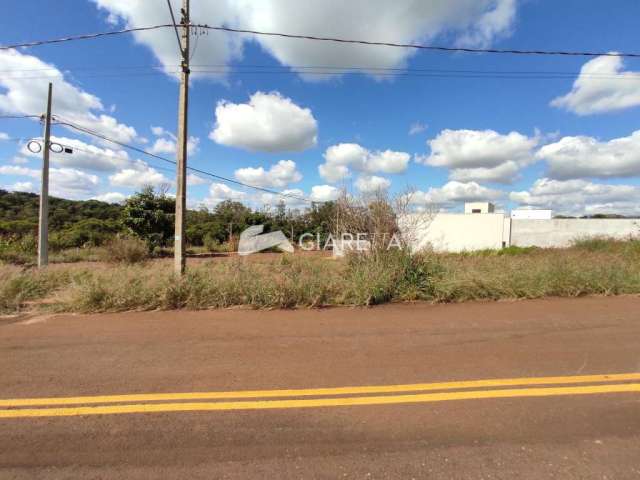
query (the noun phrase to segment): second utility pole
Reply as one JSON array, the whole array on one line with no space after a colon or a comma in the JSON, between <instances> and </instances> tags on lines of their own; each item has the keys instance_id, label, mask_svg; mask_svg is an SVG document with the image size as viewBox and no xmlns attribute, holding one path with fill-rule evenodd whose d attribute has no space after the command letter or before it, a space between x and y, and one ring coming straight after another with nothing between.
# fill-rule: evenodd
<instances>
[{"instance_id":1,"label":"second utility pole","mask_svg":"<svg viewBox=\"0 0 640 480\"><path fill-rule=\"evenodd\" d=\"M50 145L52 97L52 82L48 86L47 109L46 113L43 117L44 125L44 134L42 151L43 153L43 162L41 180L38 233L38 267L42 268L48 265L48 227L49 205L48 190L49 192L49 167Z\"/></svg>"},{"instance_id":2,"label":"second utility pole","mask_svg":"<svg viewBox=\"0 0 640 480\"><path fill-rule=\"evenodd\" d=\"M178 118L177 153L176 195L175 218L174 253L174 269L177 275L182 275L185 270L185 227L186 205L186 180L188 129L188 107L189 85L189 59L190 51L189 44L190 40L189 27L190 20L189 15L189 0L183 0L181 15L182 34L181 39L182 68L180 86Z\"/></svg>"}]
</instances>

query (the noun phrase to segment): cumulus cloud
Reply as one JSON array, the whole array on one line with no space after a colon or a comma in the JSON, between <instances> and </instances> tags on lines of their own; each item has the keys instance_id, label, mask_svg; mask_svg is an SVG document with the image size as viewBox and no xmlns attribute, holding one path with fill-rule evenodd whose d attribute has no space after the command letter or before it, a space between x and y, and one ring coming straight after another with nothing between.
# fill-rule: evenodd
<instances>
[{"instance_id":1,"label":"cumulus cloud","mask_svg":"<svg viewBox=\"0 0 640 480\"><path fill-rule=\"evenodd\" d=\"M564 109L580 115L589 115L614 111L640 106L640 72L624 71L623 59L619 57L599 56L589 61L583 66L569 93L563 96L555 98L551 103L552 106Z\"/></svg>"},{"instance_id":2,"label":"cumulus cloud","mask_svg":"<svg viewBox=\"0 0 640 480\"><path fill-rule=\"evenodd\" d=\"M53 78L54 85L53 106L53 111L60 117L87 128L99 131L110 137L122 142L131 142L137 135L134 128L118 122L115 118L104 113L105 109L99 98L73 85L64 79L64 75L54 65L45 63L35 56L24 54L15 50L0 51L0 70L11 71L11 75L0 77L0 87L6 91L0 94L0 111L12 114L37 114L43 110L46 104L48 84L52 78L34 78L33 70L46 71L48 76Z\"/></svg>"},{"instance_id":3,"label":"cumulus cloud","mask_svg":"<svg viewBox=\"0 0 640 480\"><path fill-rule=\"evenodd\" d=\"M316 35L322 35L365 40L382 40L405 43L421 41L428 42L440 37L465 46L489 46L495 39L510 34L516 15L516 0L463 0L400 2L390 2L386 0L327 0L320 2L301 2L297 0L221 0L213 2L192 2L192 21L196 23L213 23L257 30ZM192 64L224 64L241 57L243 42L254 41L282 64L291 66L294 70L301 65L329 65L347 68L354 65L364 65L374 67L402 67L414 52L408 49L384 48L322 42L293 41L277 37L233 35L211 32L206 36L200 37ZM107 13L107 22L122 23L130 27L170 23L168 9L158 7L154 2L111 0L92 0ZM137 41L149 47L160 62L175 72L177 49L174 32L169 29L133 33ZM179 12L179 0L172 0L174 11ZM304 78L318 80L318 76L308 75ZM195 77L206 74L194 72ZM208 76L221 76L209 72Z\"/></svg>"},{"instance_id":4,"label":"cumulus cloud","mask_svg":"<svg viewBox=\"0 0 640 480\"><path fill-rule=\"evenodd\" d=\"M51 164L64 167L69 167L97 171L113 171L124 168L130 165L131 161L126 151L122 150L114 150L107 147L103 148L72 138L52 136L51 141L73 149L73 153L62 153L50 152L50 158ZM23 155L40 158L42 154L29 151L25 145L21 149L20 153Z\"/></svg>"},{"instance_id":5,"label":"cumulus cloud","mask_svg":"<svg viewBox=\"0 0 640 480\"><path fill-rule=\"evenodd\" d=\"M592 137L585 136L565 137L556 142L544 146L537 152L536 157L547 161L549 167L548 176L558 179L565 179L587 177L609 178L614 177L627 177L640 175L640 129L626 137L616 138L605 142L601 142Z\"/></svg>"},{"instance_id":6,"label":"cumulus cloud","mask_svg":"<svg viewBox=\"0 0 640 480\"><path fill-rule=\"evenodd\" d=\"M250 167L237 169L234 173L235 178L241 182L260 187L277 188L281 188L293 183L302 180L302 174L297 170L296 163L291 160L280 160L277 164L273 165L267 171L262 167L254 168Z\"/></svg>"},{"instance_id":7,"label":"cumulus cloud","mask_svg":"<svg viewBox=\"0 0 640 480\"><path fill-rule=\"evenodd\" d=\"M18 192L22 192L35 193L37 190L33 183L29 181L26 181L22 182L17 182L12 185L11 184L8 188L9 191Z\"/></svg>"},{"instance_id":8,"label":"cumulus cloud","mask_svg":"<svg viewBox=\"0 0 640 480\"><path fill-rule=\"evenodd\" d=\"M6 175L23 176L28 176L34 178L40 178L40 170L33 169L14 165L2 165L0 168L0 174Z\"/></svg>"},{"instance_id":9,"label":"cumulus cloud","mask_svg":"<svg viewBox=\"0 0 640 480\"><path fill-rule=\"evenodd\" d=\"M189 173L187 176L187 184L190 186L194 186L203 185L211 183L209 180L202 177L198 175Z\"/></svg>"},{"instance_id":10,"label":"cumulus cloud","mask_svg":"<svg viewBox=\"0 0 640 480\"><path fill-rule=\"evenodd\" d=\"M150 185L154 187L158 187L172 184L172 181L163 174L157 171L156 169L141 161L138 161L129 168L123 169L114 174L109 176L109 182L111 186L120 187L126 187L138 189Z\"/></svg>"},{"instance_id":11,"label":"cumulus cloud","mask_svg":"<svg viewBox=\"0 0 640 480\"><path fill-rule=\"evenodd\" d=\"M416 157L417 162L437 167L444 167L450 169L450 179L460 182L485 181L508 183L513 182L521 168L534 161L533 150L540 140L537 136L529 137L514 131L507 134L501 134L492 130L453 130L445 129L439 133L437 137L427 142L431 150L430 156Z\"/></svg>"},{"instance_id":12,"label":"cumulus cloud","mask_svg":"<svg viewBox=\"0 0 640 480\"><path fill-rule=\"evenodd\" d=\"M174 139L161 137L155 140L149 151L157 155L162 154L175 154L177 150L176 143ZM187 143L187 150L189 155L193 155L198 154L200 138L193 136L189 136Z\"/></svg>"},{"instance_id":13,"label":"cumulus cloud","mask_svg":"<svg viewBox=\"0 0 640 480\"><path fill-rule=\"evenodd\" d=\"M310 109L297 106L291 99L284 97L278 92L265 93L258 91L251 96L248 103L237 104L226 101L219 101L215 111L216 123L209 137L217 143L253 151L276 152L283 152L302 151L316 145L317 141L317 123Z\"/></svg>"},{"instance_id":14,"label":"cumulus cloud","mask_svg":"<svg viewBox=\"0 0 640 480\"><path fill-rule=\"evenodd\" d=\"M311 188L311 192L310 199L316 202L322 202L333 201L337 199L340 195L340 190L337 188L330 185L316 185Z\"/></svg>"},{"instance_id":15,"label":"cumulus cloud","mask_svg":"<svg viewBox=\"0 0 640 480\"><path fill-rule=\"evenodd\" d=\"M167 24L172 22L165 1L159 9L157 2L112 0L92 0L97 6L107 12L106 22L112 25L124 25L128 27L139 27L157 24ZM242 42L248 38L238 35L230 35L211 31L206 35L198 37L198 44L191 61L193 65L224 64L235 58L240 58L242 51ZM149 48L157 59L171 75L177 75L178 70L177 66L179 54L174 30L168 28L133 33L135 40ZM236 9L232 0L191 2L191 21L195 23L224 24L238 25ZM181 0L171 0L173 10L179 20ZM194 70L191 76L195 78L206 76ZM212 77L221 76L218 74L206 74Z\"/></svg>"},{"instance_id":16,"label":"cumulus cloud","mask_svg":"<svg viewBox=\"0 0 640 480\"><path fill-rule=\"evenodd\" d=\"M350 169L366 174L381 173L393 174L405 172L411 157L408 153L388 150L382 151L370 151L356 143L342 143L328 147L324 154L325 163L318 166L319 174L326 180L333 183L349 177L351 174Z\"/></svg>"},{"instance_id":17,"label":"cumulus cloud","mask_svg":"<svg viewBox=\"0 0 640 480\"><path fill-rule=\"evenodd\" d=\"M126 200L127 196L119 192L108 192L93 197L94 200L102 201L103 202L110 203L114 204L121 203Z\"/></svg>"},{"instance_id":18,"label":"cumulus cloud","mask_svg":"<svg viewBox=\"0 0 640 480\"><path fill-rule=\"evenodd\" d=\"M177 138L173 133L159 126L152 126L151 131L157 138L149 150L152 153L157 155L166 154L175 154L177 150ZM187 143L187 150L189 155L194 155L198 153L200 140L197 136L189 136Z\"/></svg>"},{"instance_id":19,"label":"cumulus cloud","mask_svg":"<svg viewBox=\"0 0 640 480\"><path fill-rule=\"evenodd\" d=\"M208 196L203 200L202 204L212 210L216 205L225 200L242 201L246 199L247 195L245 192L232 189L224 183L212 183L210 186Z\"/></svg>"},{"instance_id":20,"label":"cumulus cloud","mask_svg":"<svg viewBox=\"0 0 640 480\"><path fill-rule=\"evenodd\" d=\"M640 187L633 185L614 185L600 184L578 179L564 181L545 178L537 180L528 191L518 191L510 193L510 200L524 207L542 208L551 209L562 214L577 215L603 213L613 213L631 215L640 215Z\"/></svg>"},{"instance_id":21,"label":"cumulus cloud","mask_svg":"<svg viewBox=\"0 0 640 480\"><path fill-rule=\"evenodd\" d=\"M412 2L390 2L386 0L328 0L321 2L301 2L294 0L267 0L259 2L245 0L232 2L238 7L238 20L251 29L372 40L379 40L406 43L420 41L429 42L440 35L454 38L456 44L487 46L497 37L508 33L515 18L516 9L514 0L453 0L433 2L422 1ZM320 42L297 42L275 37L260 37L255 39L282 64L291 66L295 70L297 65L323 65L342 66L365 65L373 67L401 67L414 52L409 50ZM307 74L306 78L314 80L318 78Z\"/></svg>"},{"instance_id":22,"label":"cumulus cloud","mask_svg":"<svg viewBox=\"0 0 640 480\"><path fill-rule=\"evenodd\" d=\"M376 176L372 175L363 175L358 178L355 183L355 186L357 190L363 193L372 193L386 190L391 186L391 181L383 177Z\"/></svg>"},{"instance_id":23,"label":"cumulus cloud","mask_svg":"<svg viewBox=\"0 0 640 480\"><path fill-rule=\"evenodd\" d=\"M410 204L423 207L428 205L451 206L456 203L470 202L475 201L492 201L500 199L505 194L502 191L486 187L474 182L466 182L450 181L441 187L433 187L426 191L417 191L410 193Z\"/></svg>"},{"instance_id":24,"label":"cumulus cloud","mask_svg":"<svg viewBox=\"0 0 640 480\"><path fill-rule=\"evenodd\" d=\"M99 177L73 168L50 168L49 187L50 195L57 197L71 199L86 199L94 196L97 188L100 182ZM21 191L39 191L39 184L42 172L38 169L34 169L12 165L4 165L0 167L0 174L21 177L29 177L38 181L35 185L32 181L23 181L15 183L11 188Z\"/></svg>"}]
</instances>

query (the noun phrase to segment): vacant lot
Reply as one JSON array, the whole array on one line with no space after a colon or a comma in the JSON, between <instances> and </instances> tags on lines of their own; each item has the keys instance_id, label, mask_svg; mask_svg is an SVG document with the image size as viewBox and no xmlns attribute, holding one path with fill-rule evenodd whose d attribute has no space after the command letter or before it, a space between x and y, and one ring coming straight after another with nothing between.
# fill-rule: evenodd
<instances>
[{"instance_id":1,"label":"vacant lot","mask_svg":"<svg viewBox=\"0 0 640 480\"><path fill-rule=\"evenodd\" d=\"M54 264L44 271L9 265L0 266L0 309L4 314L25 311L91 312L166 309L202 309L244 306L259 308L287 308L344 305L370 305L388 302L425 301L437 303L485 299L489 300L594 295L640 294L640 241L587 240L566 249L509 249L461 254L443 254L425 253L414 255L401 251L391 251L373 255L354 255L344 259L333 259L325 255L308 255L266 254L247 257L219 257L190 259L188 273L183 279L175 279L169 258L128 265L120 263L84 262L73 264Z\"/></svg>"}]
</instances>

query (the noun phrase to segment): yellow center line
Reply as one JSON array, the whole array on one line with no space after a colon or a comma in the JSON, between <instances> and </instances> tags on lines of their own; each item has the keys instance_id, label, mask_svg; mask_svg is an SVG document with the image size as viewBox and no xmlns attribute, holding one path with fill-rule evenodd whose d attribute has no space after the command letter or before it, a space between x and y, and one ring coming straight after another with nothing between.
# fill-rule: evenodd
<instances>
[{"instance_id":1,"label":"yellow center line","mask_svg":"<svg viewBox=\"0 0 640 480\"><path fill-rule=\"evenodd\" d=\"M570 376L534 377L461 381L375 386L360 386L302 389L255 390L245 391L227 391L171 393L129 394L67 397L0 399L0 407L50 406L57 405L66 405L165 401L240 399L314 396L337 395L350 395L388 393L399 393L474 388L551 385L631 381L640 380L640 373L625 373L623 374L609 374Z\"/></svg>"},{"instance_id":2,"label":"yellow center line","mask_svg":"<svg viewBox=\"0 0 640 480\"><path fill-rule=\"evenodd\" d=\"M51 408L0 410L0 418L55 417L140 413L249 410L353 406L424 403L457 400L532 397L546 397L570 395L584 395L614 393L640 393L640 383L623 384L587 385L567 387L553 387L465 391L384 396L346 397L309 399L269 400L256 400L229 402L209 402L150 404L132 404Z\"/></svg>"}]
</instances>

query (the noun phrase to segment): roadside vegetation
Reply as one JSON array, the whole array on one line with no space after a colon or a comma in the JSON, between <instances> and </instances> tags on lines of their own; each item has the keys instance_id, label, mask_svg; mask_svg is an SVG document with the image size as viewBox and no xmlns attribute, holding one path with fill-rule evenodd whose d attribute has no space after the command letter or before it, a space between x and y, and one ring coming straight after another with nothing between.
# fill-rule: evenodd
<instances>
[{"instance_id":1,"label":"roadside vegetation","mask_svg":"<svg viewBox=\"0 0 640 480\"><path fill-rule=\"evenodd\" d=\"M598 295L640 294L640 240L619 241L603 238L580 239L566 249L516 248L455 254L440 254L428 251L411 254L406 244L388 250L388 239L398 233L397 218L406 218L407 194L392 200L380 194L360 199L347 196L297 214L280 207L271 211L252 211L238 202L222 202L212 211L189 211L188 237L191 253L218 252L213 258L190 258L186 276L176 279L170 258L172 244L173 200L161 192L145 189L118 206L97 207L94 201L62 205L53 224L51 264L46 270L35 270L36 239L17 210L34 211L29 201L21 207L8 205L0 237L0 315L29 311L70 312L105 312L164 309L203 309L242 306L257 308L303 308L344 305L365 306L390 302L424 301L437 303L489 300ZM244 258L222 253L236 250L237 233L253 224L264 224L267 231L278 229L295 236L307 231L324 241L332 231L365 232L372 240L366 253L351 253L339 259L299 251L293 254L259 254ZM422 225L407 225L402 234L409 239L413 226L418 232ZM0 196L0 203L8 203L7 197Z\"/></svg>"},{"instance_id":2,"label":"roadside vegetation","mask_svg":"<svg viewBox=\"0 0 640 480\"><path fill-rule=\"evenodd\" d=\"M169 260L151 260L146 263L52 265L45 271L8 265L0 266L0 310L5 314L28 310L63 312L103 312L163 309L203 309L242 306L257 308L299 308L343 305L358 306L407 301L448 302L599 295L640 294L640 240L624 241L599 240L579 242L567 249L519 249L461 254L445 254L425 253L412 255L404 250L390 251L381 255L350 255L341 260L324 256L272 255L263 261L255 257L199 260L190 264L187 276L176 280Z\"/></svg>"}]
</instances>

